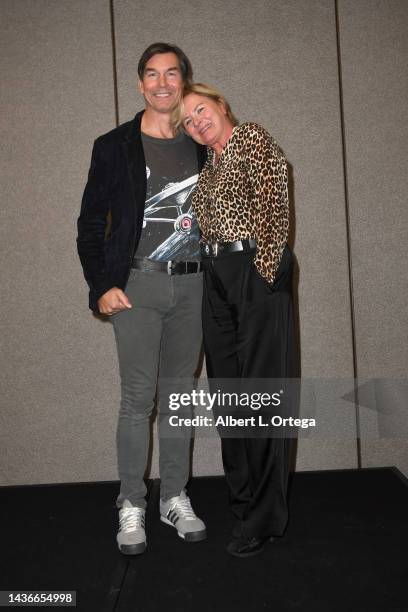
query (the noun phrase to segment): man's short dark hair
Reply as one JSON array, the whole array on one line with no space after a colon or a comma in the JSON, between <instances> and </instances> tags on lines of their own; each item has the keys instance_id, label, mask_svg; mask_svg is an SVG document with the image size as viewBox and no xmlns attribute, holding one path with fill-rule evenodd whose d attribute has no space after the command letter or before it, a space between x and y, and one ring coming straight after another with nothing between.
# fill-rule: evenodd
<instances>
[{"instance_id":1,"label":"man's short dark hair","mask_svg":"<svg viewBox=\"0 0 408 612\"><path fill-rule=\"evenodd\" d=\"M183 80L186 83L192 81L192 67L190 61L183 51L177 46L165 43L159 42L150 45L143 53L138 64L138 73L140 80L142 80L147 62L156 54L173 53L177 56Z\"/></svg>"}]
</instances>

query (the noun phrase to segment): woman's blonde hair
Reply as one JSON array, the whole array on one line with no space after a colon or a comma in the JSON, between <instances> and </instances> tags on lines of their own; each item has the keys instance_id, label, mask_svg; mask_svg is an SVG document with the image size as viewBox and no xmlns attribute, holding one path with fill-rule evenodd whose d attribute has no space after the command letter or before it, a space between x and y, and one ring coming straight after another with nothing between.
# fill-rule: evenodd
<instances>
[{"instance_id":1,"label":"woman's blonde hair","mask_svg":"<svg viewBox=\"0 0 408 612\"><path fill-rule=\"evenodd\" d=\"M233 126L240 124L232 112L230 105L226 99L214 88L209 85L202 83L187 83L183 89L179 103L173 112L171 121L173 129L176 131L183 129L182 118L184 111L184 106L183 101L186 96L193 93L210 99L218 103L222 103L226 110L226 114Z\"/></svg>"}]
</instances>

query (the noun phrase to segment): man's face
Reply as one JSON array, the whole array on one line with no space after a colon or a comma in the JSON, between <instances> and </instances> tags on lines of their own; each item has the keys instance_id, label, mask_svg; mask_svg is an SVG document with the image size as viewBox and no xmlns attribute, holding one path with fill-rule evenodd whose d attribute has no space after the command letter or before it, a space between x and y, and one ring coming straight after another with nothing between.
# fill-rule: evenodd
<instances>
[{"instance_id":1,"label":"man's face","mask_svg":"<svg viewBox=\"0 0 408 612\"><path fill-rule=\"evenodd\" d=\"M183 80L178 59L174 53L164 53L152 56L145 66L143 78L139 82L139 89L145 99L147 109L150 108L160 113L168 113L172 111L178 103L179 97L183 88Z\"/></svg>"}]
</instances>

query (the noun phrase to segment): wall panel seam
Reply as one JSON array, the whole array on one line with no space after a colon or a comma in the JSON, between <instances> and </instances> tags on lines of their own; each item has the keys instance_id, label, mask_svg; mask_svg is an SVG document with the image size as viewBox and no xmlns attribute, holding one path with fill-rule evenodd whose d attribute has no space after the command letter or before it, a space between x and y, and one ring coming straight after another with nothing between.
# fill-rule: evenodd
<instances>
[{"instance_id":1,"label":"wall panel seam","mask_svg":"<svg viewBox=\"0 0 408 612\"><path fill-rule=\"evenodd\" d=\"M351 244L350 216L349 193L347 167L347 158L344 109L343 90L341 49L340 38L340 26L338 0L334 0L335 19L336 29L336 39L338 74L339 98L341 134L344 193L345 214L348 269L351 330L354 386L354 397L356 428L356 444L357 462L358 468L362 468L361 447L361 436L359 407L358 386L358 371L355 322L354 293L353 282L353 268Z\"/></svg>"},{"instance_id":2,"label":"wall panel seam","mask_svg":"<svg viewBox=\"0 0 408 612\"><path fill-rule=\"evenodd\" d=\"M112 59L113 81L114 99L115 117L115 121L117 127L119 124L119 114L118 91L117 66L116 47L115 24L114 4L114 0L109 0L110 16L111 37L112 53Z\"/></svg>"}]
</instances>

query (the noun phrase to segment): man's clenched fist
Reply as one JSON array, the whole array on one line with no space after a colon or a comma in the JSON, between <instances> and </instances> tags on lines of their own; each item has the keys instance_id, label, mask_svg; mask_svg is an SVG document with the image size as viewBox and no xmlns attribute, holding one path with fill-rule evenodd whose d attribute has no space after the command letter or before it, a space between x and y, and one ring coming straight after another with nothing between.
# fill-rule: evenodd
<instances>
[{"instance_id":1,"label":"man's clenched fist","mask_svg":"<svg viewBox=\"0 0 408 612\"><path fill-rule=\"evenodd\" d=\"M104 294L101 297L98 301L98 307L100 313L109 316L128 308L132 308L132 305L124 292L120 288L114 287L108 291Z\"/></svg>"}]
</instances>

